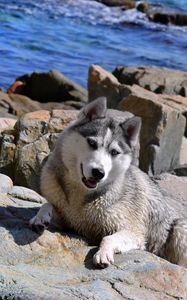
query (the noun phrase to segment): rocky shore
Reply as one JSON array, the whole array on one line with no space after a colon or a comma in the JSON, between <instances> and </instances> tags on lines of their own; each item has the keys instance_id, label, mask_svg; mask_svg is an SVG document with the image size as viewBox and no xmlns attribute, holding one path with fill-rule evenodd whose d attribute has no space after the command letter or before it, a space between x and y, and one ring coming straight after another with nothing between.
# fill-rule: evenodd
<instances>
[{"instance_id":1,"label":"rocky shore","mask_svg":"<svg viewBox=\"0 0 187 300\"><path fill-rule=\"evenodd\" d=\"M144 13L151 22L159 23L161 24L168 25L170 24L178 26L187 26L187 14L177 11L165 8L161 5L154 6L149 4L145 1L137 1L139 2L132 0L97 0L95 1L100 2L107 6L112 7L119 7L123 10L133 9L137 9L137 11Z\"/></svg>"},{"instance_id":2,"label":"rocky shore","mask_svg":"<svg viewBox=\"0 0 187 300\"><path fill-rule=\"evenodd\" d=\"M117 256L115 265L108 269L102 270L97 270L93 267L91 257L96 248L88 245L82 238L71 233L62 232L52 226L41 235L32 232L28 226L28 220L35 214L39 207L45 200L39 194L39 179L42 165L53 148L60 132L67 126L69 122L75 119L80 109L88 102L100 96L106 96L109 107L122 110L127 110L142 118L142 129L140 139L140 151L139 164L141 169L148 173L165 194L170 196L170 204L183 215L187 217L187 73L155 67L131 67L119 66L111 73L96 65L91 65L88 74L88 90L83 88L68 79L58 71L50 71L46 73L34 73L22 76L16 79L7 92L0 91L0 225L0 299L43 300L72 299L164 299L168 300L181 299L187 299L187 270L183 268L172 264L149 253L138 251L131 251L126 254Z\"/></svg>"}]
</instances>

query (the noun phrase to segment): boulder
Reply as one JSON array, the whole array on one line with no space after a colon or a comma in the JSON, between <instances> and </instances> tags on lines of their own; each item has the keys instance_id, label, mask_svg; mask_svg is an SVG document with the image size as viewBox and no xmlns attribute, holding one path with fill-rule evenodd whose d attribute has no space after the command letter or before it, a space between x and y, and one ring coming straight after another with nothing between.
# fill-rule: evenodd
<instances>
[{"instance_id":1,"label":"boulder","mask_svg":"<svg viewBox=\"0 0 187 300\"><path fill-rule=\"evenodd\" d=\"M124 97L128 95L128 90L125 85L119 83L115 76L101 67L97 65L92 65L89 67L88 78L88 96L89 102L92 101L97 98L103 96L107 98L107 104L108 108L115 108L118 104Z\"/></svg>"},{"instance_id":2,"label":"boulder","mask_svg":"<svg viewBox=\"0 0 187 300\"><path fill-rule=\"evenodd\" d=\"M70 101L61 102L61 103L57 102L53 102L41 103L37 101L32 100L29 98L25 96L18 94L11 93L9 94L2 92L0 92L0 131L2 131L1 128L4 129L9 127L9 123L12 127L13 122L19 117L26 113L33 112L39 110L47 110L51 111L54 109L62 109L66 110L67 109L73 109L71 110L83 108L82 107L86 104L84 102ZM6 119L5 121L2 119Z\"/></svg>"},{"instance_id":3,"label":"boulder","mask_svg":"<svg viewBox=\"0 0 187 300\"><path fill-rule=\"evenodd\" d=\"M118 80L122 84L131 85L136 84L142 87L155 93L173 95L180 95L187 98L187 72L176 71L171 69L155 67L142 67L144 66L136 67L132 67L118 66L112 73Z\"/></svg>"},{"instance_id":4,"label":"boulder","mask_svg":"<svg viewBox=\"0 0 187 300\"><path fill-rule=\"evenodd\" d=\"M137 299L142 300L149 299L158 300L165 299L169 300L182 299L186 299L187 295L187 269L178 266L170 263L152 254L141 251L130 251L125 254L115 256L115 264L106 269L95 269L92 263L92 257L97 248L94 246L89 246L81 237L74 234L59 232L56 228L52 227L40 234L35 233L29 228L28 223L29 219L34 216L39 208L39 204L34 202L0 194L0 238L1 242L0 253L0 299L38 300L95 299L114 299L118 300L127 299Z\"/></svg>"},{"instance_id":5,"label":"boulder","mask_svg":"<svg viewBox=\"0 0 187 300\"><path fill-rule=\"evenodd\" d=\"M142 88L134 84L129 90L130 91L129 95L120 102L117 108L121 110L128 111L142 118L142 128L140 136L140 168L151 175L173 170L178 165L182 140L186 124L186 118L181 114L181 110L175 102L179 98L163 95L158 95Z\"/></svg>"},{"instance_id":6,"label":"boulder","mask_svg":"<svg viewBox=\"0 0 187 300\"><path fill-rule=\"evenodd\" d=\"M21 76L15 80L20 82L20 81L24 83L21 89L19 87L19 93L39 102L62 102L70 100L85 102L87 102L87 92L84 88L65 77L63 74L55 70L53 70L46 73L40 73L34 72L31 74Z\"/></svg>"},{"instance_id":7,"label":"boulder","mask_svg":"<svg viewBox=\"0 0 187 300\"><path fill-rule=\"evenodd\" d=\"M0 171L12 178L15 184L31 188L39 192L40 173L42 166L50 152L52 150L60 132L78 115L78 111L74 110L54 110L51 112L43 110L29 113L22 116L17 122L14 130L2 132L0 138Z\"/></svg>"},{"instance_id":8,"label":"boulder","mask_svg":"<svg viewBox=\"0 0 187 300\"><path fill-rule=\"evenodd\" d=\"M144 2L138 2L136 8L137 10L143 13L147 13L148 12L150 7L148 3Z\"/></svg>"},{"instance_id":9,"label":"boulder","mask_svg":"<svg viewBox=\"0 0 187 300\"><path fill-rule=\"evenodd\" d=\"M151 11L147 11L147 13L149 20L153 22L162 24L167 25L171 24L179 26L187 26L187 14L182 13L170 12L162 12L158 11L153 12Z\"/></svg>"},{"instance_id":10,"label":"boulder","mask_svg":"<svg viewBox=\"0 0 187 300\"><path fill-rule=\"evenodd\" d=\"M130 9L135 8L136 4L135 6L135 1L133 0L95 0L98 2L102 3L107 6L112 7L118 6L121 7L126 10L126 9Z\"/></svg>"}]
</instances>

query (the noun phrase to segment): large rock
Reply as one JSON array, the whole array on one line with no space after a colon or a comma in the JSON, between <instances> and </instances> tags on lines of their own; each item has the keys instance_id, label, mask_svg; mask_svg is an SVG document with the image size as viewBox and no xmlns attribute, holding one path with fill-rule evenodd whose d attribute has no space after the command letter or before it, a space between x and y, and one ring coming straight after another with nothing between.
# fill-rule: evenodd
<instances>
[{"instance_id":1,"label":"large rock","mask_svg":"<svg viewBox=\"0 0 187 300\"><path fill-rule=\"evenodd\" d=\"M0 299L38 300L95 299L102 299L115 300L130 299L143 300L147 299L160 300L164 299L169 300L174 300L178 299L185 300L187 297L187 269L169 263L149 253L141 251L131 251L125 254L115 256L115 264L107 269L94 269L92 262L92 257L97 248L88 246L86 242L81 237L71 234L59 232L53 227L46 231L41 235L37 234L29 229L28 224L29 219L35 215L39 207L37 203L16 198L12 195L8 196L0 194L0 238L1 242L0 253Z\"/></svg>"},{"instance_id":2,"label":"large rock","mask_svg":"<svg viewBox=\"0 0 187 300\"><path fill-rule=\"evenodd\" d=\"M127 84L122 84L110 73L96 65L91 65L89 71L88 81L89 101L101 96L106 96L109 107L114 107L121 110L127 110L134 114L142 117L143 123L141 136L140 163L141 169L151 174L158 174L167 171L172 170L178 166L181 149L182 138L185 130L185 136L187 133L187 123L185 118L187 117L187 98L185 97L173 95L160 95L146 90L136 85L131 86L136 79L139 84L147 87L142 82L146 81L146 74L142 81L140 73L136 76L133 68L131 69L132 73L127 73L124 82L121 78L123 72L119 74L119 80ZM155 84L148 86L154 90L155 90ZM184 84L184 79L187 74L183 73L183 82ZM149 84L149 75L147 81ZM156 80L153 75L152 79ZM166 72L165 68L162 72ZM165 91L169 88L167 87Z\"/></svg>"},{"instance_id":3,"label":"large rock","mask_svg":"<svg viewBox=\"0 0 187 300\"><path fill-rule=\"evenodd\" d=\"M144 89L134 84L129 90L130 91L129 95L122 100L118 105L118 109L129 111L136 115L140 116L142 119L142 128L140 138L140 168L150 174L159 174L162 172L173 170L178 165L182 140L186 124L186 119L181 113L181 109L178 107L177 98L163 95L158 95Z\"/></svg>"},{"instance_id":4,"label":"large rock","mask_svg":"<svg viewBox=\"0 0 187 300\"><path fill-rule=\"evenodd\" d=\"M9 94L2 92L0 92L0 118L13 119L17 120L17 117L21 117L24 114L29 112L33 112L39 110L47 110L51 111L54 109L79 109L83 107L85 103L84 102L70 101L60 102L62 103L55 102L41 103L37 101L32 100L29 98L25 96L19 94L15 94L13 93ZM2 121L0 124L0 131L1 129L1 125ZM8 123L12 122L14 121L8 121L10 122ZM2 125L2 127L6 124Z\"/></svg>"},{"instance_id":5,"label":"large rock","mask_svg":"<svg viewBox=\"0 0 187 300\"><path fill-rule=\"evenodd\" d=\"M156 10L148 10L147 13L147 15L150 21L157 23L161 23L162 24L167 25L171 24L179 26L187 26L187 14L179 12L175 12Z\"/></svg>"},{"instance_id":6,"label":"large rock","mask_svg":"<svg viewBox=\"0 0 187 300\"><path fill-rule=\"evenodd\" d=\"M92 101L97 98L103 96L107 98L107 102L108 108L115 108L118 104L123 98L123 97L127 96L129 92L125 85L119 83L119 81L109 72L105 70L101 67L97 65L92 65L89 67L88 78L88 91L89 101Z\"/></svg>"},{"instance_id":7,"label":"large rock","mask_svg":"<svg viewBox=\"0 0 187 300\"><path fill-rule=\"evenodd\" d=\"M155 93L164 94L179 95L187 97L187 72L176 71L171 69L155 67L144 67L142 66L138 67L134 67L118 66L113 72L113 74L118 80L121 84L125 84L130 85L136 84Z\"/></svg>"},{"instance_id":8,"label":"large rock","mask_svg":"<svg viewBox=\"0 0 187 300\"><path fill-rule=\"evenodd\" d=\"M33 101L27 97L21 95L15 94L7 94L3 92L0 92L0 108L1 112L10 113L8 114L14 115L19 117L20 116L25 113L32 111L35 111L40 109L40 105L38 102L34 101Z\"/></svg>"},{"instance_id":9,"label":"large rock","mask_svg":"<svg viewBox=\"0 0 187 300\"><path fill-rule=\"evenodd\" d=\"M135 1L133 0L97 0L95 1L100 2L106 5L106 6L113 7L117 6L121 7L126 10L126 9L130 9L135 8L136 4L135 6Z\"/></svg>"},{"instance_id":10,"label":"large rock","mask_svg":"<svg viewBox=\"0 0 187 300\"><path fill-rule=\"evenodd\" d=\"M54 110L51 112L43 110L44 111L39 111L28 113L22 116L17 122L14 130L2 132L0 138L0 171L9 176L10 176L17 185L23 185L38 191L39 189L40 173L43 163L53 148L59 134L77 115L79 111L73 110Z\"/></svg>"},{"instance_id":11,"label":"large rock","mask_svg":"<svg viewBox=\"0 0 187 300\"><path fill-rule=\"evenodd\" d=\"M184 12L182 12L173 8L169 8L165 6L164 1L162 4L160 1L159 5L152 5L145 2L140 2L138 1L136 6L137 10L142 12L145 13L150 21L166 25L171 25L171 24L179 26L186 26L187 24L187 14Z\"/></svg>"},{"instance_id":12,"label":"large rock","mask_svg":"<svg viewBox=\"0 0 187 300\"><path fill-rule=\"evenodd\" d=\"M138 2L136 8L137 10L143 13L147 13L148 12L150 7L148 3L146 2Z\"/></svg>"},{"instance_id":13,"label":"large rock","mask_svg":"<svg viewBox=\"0 0 187 300\"><path fill-rule=\"evenodd\" d=\"M130 86L134 84L138 85L143 88L150 91L154 92L156 94L163 94L162 98L167 105L171 106L179 111L187 118L187 72L182 72L176 71L164 68L152 67L126 67L120 66L115 69L112 74L104 69L97 65L91 65L89 69L88 78L88 89L89 101L93 101L96 97L105 96L107 100L108 107L116 108L121 100L131 94L131 90ZM187 138L187 126L186 124L185 135Z\"/></svg>"},{"instance_id":14,"label":"large rock","mask_svg":"<svg viewBox=\"0 0 187 300\"><path fill-rule=\"evenodd\" d=\"M24 84L19 92L24 95L34 100L41 102L50 102L48 101L62 102L70 100L78 101L87 102L87 92L84 88L65 77L63 74L55 70L53 70L46 73L39 73L35 72L31 74L25 75L15 79L20 82L21 80Z\"/></svg>"}]
</instances>

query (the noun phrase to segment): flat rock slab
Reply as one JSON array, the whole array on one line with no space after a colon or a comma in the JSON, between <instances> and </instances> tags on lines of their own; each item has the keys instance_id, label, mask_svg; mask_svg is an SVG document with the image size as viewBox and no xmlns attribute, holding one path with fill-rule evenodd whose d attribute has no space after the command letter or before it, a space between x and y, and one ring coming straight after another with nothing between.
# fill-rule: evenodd
<instances>
[{"instance_id":1,"label":"flat rock slab","mask_svg":"<svg viewBox=\"0 0 187 300\"><path fill-rule=\"evenodd\" d=\"M8 192L9 196L11 196L15 198L23 200L28 201L39 203L44 203L46 202L45 198L44 198L41 196L36 192L28 188L20 186L13 186L13 188ZM0 179L1 177L2 173L1 175L0 173ZM9 178L8 175L7 177Z\"/></svg>"},{"instance_id":2,"label":"flat rock slab","mask_svg":"<svg viewBox=\"0 0 187 300\"><path fill-rule=\"evenodd\" d=\"M187 72L176 71L172 69L163 68L155 67L146 67L144 66L134 67L118 66L113 72L114 75L118 80L121 84L131 85L136 84L144 88L153 92L161 94L180 95L187 98Z\"/></svg>"},{"instance_id":3,"label":"flat rock slab","mask_svg":"<svg viewBox=\"0 0 187 300\"><path fill-rule=\"evenodd\" d=\"M180 177L167 173L165 173L155 177L155 180L164 193L167 195L171 205L178 211L186 218L187 218L187 178L186 176L182 177Z\"/></svg>"},{"instance_id":4,"label":"flat rock slab","mask_svg":"<svg viewBox=\"0 0 187 300\"><path fill-rule=\"evenodd\" d=\"M134 299L142 300L149 299L153 300L166 299L166 300L187 299L187 269L177 266L159 258L149 253L141 251L132 251L123 255L116 255L115 265L105 269L95 269L92 264L92 257L97 248L88 246L86 242L78 236L57 231L52 227L41 235L34 232L28 227L28 220L35 215L39 207L37 203L7 196L4 194L0 194L0 238L1 242L0 253L0 299L39 300L88 299Z\"/></svg>"}]
</instances>

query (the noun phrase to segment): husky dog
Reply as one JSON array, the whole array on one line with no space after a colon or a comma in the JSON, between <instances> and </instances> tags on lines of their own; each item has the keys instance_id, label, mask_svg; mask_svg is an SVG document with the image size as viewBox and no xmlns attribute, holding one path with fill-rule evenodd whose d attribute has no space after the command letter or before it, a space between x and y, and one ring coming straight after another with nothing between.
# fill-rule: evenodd
<instances>
[{"instance_id":1,"label":"husky dog","mask_svg":"<svg viewBox=\"0 0 187 300\"><path fill-rule=\"evenodd\" d=\"M48 202L42 206L37 215L30 221L30 225L36 229L47 226L56 213L59 215L64 227L71 228L81 235L94 242L99 244L99 248L93 258L93 263L97 266L106 267L114 262L114 253L125 252L134 249L147 250L170 261L187 267L187 220L182 219L173 209L169 207L159 189L150 178L133 163L136 159L136 148L138 143L141 124L141 119L130 114L106 109L106 98L99 98L83 108L76 121L68 126L60 136L54 149L43 168L41 176L41 191Z\"/></svg>"}]
</instances>

